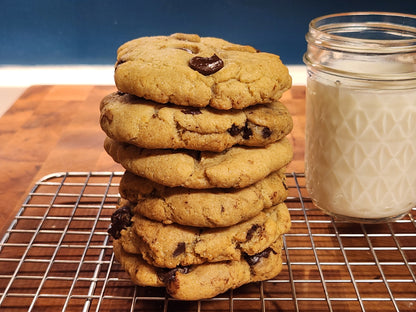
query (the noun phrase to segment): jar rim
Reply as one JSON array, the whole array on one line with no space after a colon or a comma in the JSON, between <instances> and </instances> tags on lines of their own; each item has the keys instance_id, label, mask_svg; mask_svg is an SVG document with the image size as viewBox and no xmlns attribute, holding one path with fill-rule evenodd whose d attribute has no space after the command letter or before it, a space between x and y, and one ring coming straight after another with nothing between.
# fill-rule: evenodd
<instances>
[{"instance_id":1,"label":"jar rim","mask_svg":"<svg viewBox=\"0 0 416 312\"><path fill-rule=\"evenodd\" d=\"M403 13L368 11L361 12L351 12L331 14L318 17L310 21L309 26L309 31L306 37L307 42L318 44L321 46L342 51L375 53L379 54L398 53L416 51L416 15ZM380 38L380 35L386 36L386 38Z\"/></svg>"}]
</instances>

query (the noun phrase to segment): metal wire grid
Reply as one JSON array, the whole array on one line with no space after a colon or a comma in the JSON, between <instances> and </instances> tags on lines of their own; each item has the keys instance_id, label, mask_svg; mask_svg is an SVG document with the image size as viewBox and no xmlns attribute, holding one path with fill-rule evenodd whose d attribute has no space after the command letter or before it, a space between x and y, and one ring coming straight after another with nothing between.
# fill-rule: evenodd
<instances>
[{"instance_id":1,"label":"metal wire grid","mask_svg":"<svg viewBox=\"0 0 416 312\"><path fill-rule=\"evenodd\" d=\"M105 172L83 173L70 172L52 174L44 178L34 186L0 243L0 311L7 311L414 311L416 303L416 234L415 209L404 218L395 222L381 225L359 225L337 221L315 209L308 198L304 185L304 175L295 173L288 175L289 195L287 202L292 218L292 229L284 238L284 269L275 279L243 286L212 299L193 302L184 302L170 298L162 288L134 287L125 273L113 257L110 239L106 231L118 199L118 186L122 173Z\"/></svg>"}]
</instances>

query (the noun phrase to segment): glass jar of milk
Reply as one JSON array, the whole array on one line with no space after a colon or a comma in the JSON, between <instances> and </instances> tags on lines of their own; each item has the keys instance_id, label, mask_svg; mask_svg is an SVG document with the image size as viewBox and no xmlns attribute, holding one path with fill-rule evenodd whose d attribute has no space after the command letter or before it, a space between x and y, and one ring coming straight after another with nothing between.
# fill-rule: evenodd
<instances>
[{"instance_id":1,"label":"glass jar of milk","mask_svg":"<svg viewBox=\"0 0 416 312\"><path fill-rule=\"evenodd\" d=\"M305 172L307 189L315 205L328 214L344 220L363 223L387 222L403 217L416 205L416 15L373 12L360 12L324 16L311 21L306 37L308 45L304 58L307 70Z\"/></svg>"}]
</instances>

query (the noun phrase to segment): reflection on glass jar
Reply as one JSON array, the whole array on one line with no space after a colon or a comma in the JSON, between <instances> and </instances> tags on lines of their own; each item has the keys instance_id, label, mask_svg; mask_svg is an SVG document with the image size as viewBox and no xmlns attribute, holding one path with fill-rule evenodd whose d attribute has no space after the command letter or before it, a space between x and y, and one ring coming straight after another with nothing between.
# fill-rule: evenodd
<instances>
[{"instance_id":1,"label":"reflection on glass jar","mask_svg":"<svg viewBox=\"0 0 416 312\"><path fill-rule=\"evenodd\" d=\"M416 203L416 16L402 14L360 12L324 16L311 21L307 36L308 48L304 58L308 71L306 109L306 135L305 168L307 189L316 205L328 214L356 222L385 222L404 216Z\"/></svg>"}]
</instances>

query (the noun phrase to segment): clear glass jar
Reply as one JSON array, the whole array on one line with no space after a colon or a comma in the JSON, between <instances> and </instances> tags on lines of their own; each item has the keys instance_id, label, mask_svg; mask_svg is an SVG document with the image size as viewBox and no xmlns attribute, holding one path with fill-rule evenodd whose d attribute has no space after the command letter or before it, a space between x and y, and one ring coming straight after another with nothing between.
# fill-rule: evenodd
<instances>
[{"instance_id":1,"label":"clear glass jar","mask_svg":"<svg viewBox=\"0 0 416 312\"><path fill-rule=\"evenodd\" d=\"M324 16L311 20L306 38L308 45L304 58L307 70L305 172L307 189L315 205L328 214L349 221L363 223L387 222L402 217L416 205L416 16L404 14L372 12L357 12Z\"/></svg>"}]
</instances>

